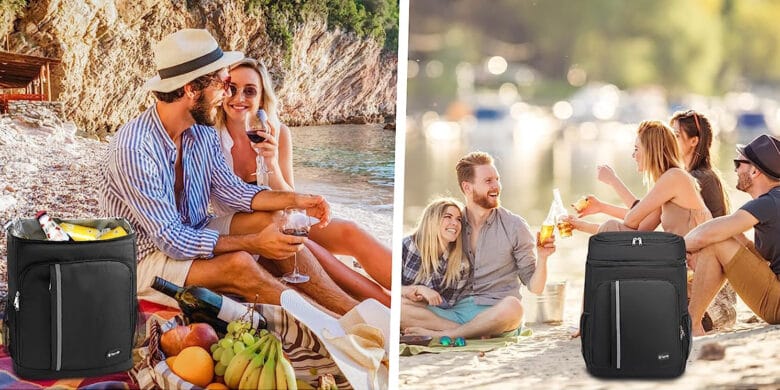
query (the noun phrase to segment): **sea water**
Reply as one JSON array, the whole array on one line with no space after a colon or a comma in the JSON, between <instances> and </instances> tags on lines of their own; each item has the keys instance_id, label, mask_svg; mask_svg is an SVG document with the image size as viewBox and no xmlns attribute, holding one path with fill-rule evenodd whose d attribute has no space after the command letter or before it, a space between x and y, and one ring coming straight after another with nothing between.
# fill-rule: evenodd
<instances>
[{"instance_id":1,"label":"sea water","mask_svg":"<svg viewBox=\"0 0 780 390\"><path fill-rule=\"evenodd\" d=\"M394 175L395 131L383 129L381 123L367 125L332 125L295 127L291 128L293 143L293 156L294 176L296 191L324 195L330 204L333 217L355 221L389 247L392 239L393 191Z\"/></svg>"}]
</instances>

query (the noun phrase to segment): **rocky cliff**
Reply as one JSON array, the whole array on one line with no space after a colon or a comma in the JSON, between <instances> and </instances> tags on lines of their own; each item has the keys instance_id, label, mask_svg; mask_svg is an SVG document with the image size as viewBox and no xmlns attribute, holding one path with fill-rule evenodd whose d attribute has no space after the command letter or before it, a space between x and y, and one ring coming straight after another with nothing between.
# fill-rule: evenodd
<instances>
[{"instance_id":1,"label":"rocky cliff","mask_svg":"<svg viewBox=\"0 0 780 390\"><path fill-rule=\"evenodd\" d=\"M151 0L32 0L10 33L10 52L60 58L63 62L52 70L53 90L56 98L63 102L66 117L88 133L104 134L112 131L153 103L152 95L140 88L144 81L155 73L152 47L162 37L181 28L207 28L216 37L223 49L244 51L248 56L263 59L273 76L282 105L282 120L292 125L334 123L366 119L376 121L395 113L397 62L395 54L383 54L379 44L339 30L328 31L325 15L308 15L303 23L295 28L290 56L286 60L282 48L269 37L263 12L253 16L244 13L244 0L211 1Z\"/></svg>"}]
</instances>

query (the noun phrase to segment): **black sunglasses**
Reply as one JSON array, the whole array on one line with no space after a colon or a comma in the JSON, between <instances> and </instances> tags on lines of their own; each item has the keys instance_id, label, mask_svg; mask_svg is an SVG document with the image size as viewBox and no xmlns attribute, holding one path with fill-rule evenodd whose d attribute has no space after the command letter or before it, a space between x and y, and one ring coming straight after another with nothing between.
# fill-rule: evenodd
<instances>
[{"instance_id":1,"label":"black sunglasses","mask_svg":"<svg viewBox=\"0 0 780 390\"><path fill-rule=\"evenodd\" d=\"M748 164L752 164L752 162L748 160L740 159L735 159L733 160L735 168L736 169L738 169L741 164L744 163Z\"/></svg>"}]
</instances>

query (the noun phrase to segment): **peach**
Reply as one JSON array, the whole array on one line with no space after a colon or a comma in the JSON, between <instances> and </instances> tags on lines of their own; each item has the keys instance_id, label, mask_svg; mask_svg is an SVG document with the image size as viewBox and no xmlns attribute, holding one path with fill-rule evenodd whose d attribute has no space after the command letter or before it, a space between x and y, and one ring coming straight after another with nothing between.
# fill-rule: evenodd
<instances>
[{"instance_id":1,"label":"peach","mask_svg":"<svg viewBox=\"0 0 780 390\"><path fill-rule=\"evenodd\" d=\"M192 346L198 346L208 351L211 345L218 341L218 337L215 331L209 324L203 323L194 323L187 326L178 326L164 333L161 337L160 342L162 349L166 356L172 356L177 355L185 348Z\"/></svg>"}]
</instances>

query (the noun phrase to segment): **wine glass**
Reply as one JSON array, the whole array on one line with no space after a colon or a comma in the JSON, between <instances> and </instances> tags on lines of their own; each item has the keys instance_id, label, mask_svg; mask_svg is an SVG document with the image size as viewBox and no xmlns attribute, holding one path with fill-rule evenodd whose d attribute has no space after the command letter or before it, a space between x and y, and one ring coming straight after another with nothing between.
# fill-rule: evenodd
<instances>
[{"instance_id":1,"label":"wine glass","mask_svg":"<svg viewBox=\"0 0 780 390\"><path fill-rule=\"evenodd\" d=\"M281 232L285 234L303 237L308 236L310 227L310 219L305 210L300 208L288 207L283 212L281 226ZM287 282L292 283L303 283L309 281L310 277L307 275L300 273L297 266L297 251L294 255L294 267L292 272L283 275L282 279Z\"/></svg>"},{"instance_id":2,"label":"wine glass","mask_svg":"<svg viewBox=\"0 0 780 390\"><path fill-rule=\"evenodd\" d=\"M265 124L267 120L267 116L264 110L259 109L255 115L250 114L246 116L246 120L245 127L247 136L251 142L256 143L264 142L266 138L262 133L268 133L268 130ZM256 159L256 166L257 166L255 174L258 185L269 185L269 177L270 171L265 164L263 156L258 153Z\"/></svg>"}]
</instances>

